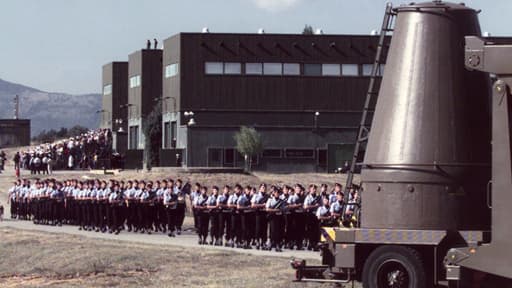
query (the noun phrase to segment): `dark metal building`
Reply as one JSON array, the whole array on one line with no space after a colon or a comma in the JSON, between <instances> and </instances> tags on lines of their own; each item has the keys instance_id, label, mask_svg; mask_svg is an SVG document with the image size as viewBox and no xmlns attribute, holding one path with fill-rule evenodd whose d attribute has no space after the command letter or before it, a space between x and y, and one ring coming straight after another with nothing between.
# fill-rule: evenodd
<instances>
[{"instance_id":1,"label":"dark metal building","mask_svg":"<svg viewBox=\"0 0 512 288\"><path fill-rule=\"evenodd\" d=\"M113 132L113 146L116 151L120 153L124 153L128 147L127 138L127 128L128 121L127 112L128 110L126 105L128 102L128 62L112 62L103 66L102 73L102 89L103 93L102 100L102 110L98 111L100 114L100 127L111 129Z\"/></svg>"},{"instance_id":2,"label":"dark metal building","mask_svg":"<svg viewBox=\"0 0 512 288\"><path fill-rule=\"evenodd\" d=\"M162 96L162 49L143 49L129 55L128 74L128 102L127 106L128 120L128 150L139 150L144 149L144 137L142 131L142 126L143 118L149 114L159 102L155 101Z\"/></svg>"},{"instance_id":3,"label":"dark metal building","mask_svg":"<svg viewBox=\"0 0 512 288\"><path fill-rule=\"evenodd\" d=\"M26 119L0 119L0 148L12 147L21 146L26 146L30 145L30 120Z\"/></svg>"},{"instance_id":4,"label":"dark metal building","mask_svg":"<svg viewBox=\"0 0 512 288\"><path fill-rule=\"evenodd\" d=\"M177 150L183 149L183 163L189 166L230 167L243 166L243 158L235 151L234 135L242 125L254 127L261 133L265 150L253 160L258 170L331 171L343 165L344 160L349 160L352 151L375 56L378 36L356 35L245 34L182 33L165 39L163 57L163 158L173 158Z\"/></svg>"}]
</instances>

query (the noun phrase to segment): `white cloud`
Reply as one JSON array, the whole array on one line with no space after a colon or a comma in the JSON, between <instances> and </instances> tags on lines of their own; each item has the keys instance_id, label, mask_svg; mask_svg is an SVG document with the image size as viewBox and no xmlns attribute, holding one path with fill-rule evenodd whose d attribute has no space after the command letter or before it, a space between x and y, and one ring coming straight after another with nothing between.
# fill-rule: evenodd
<instances>
[{"instance_id":1,"label":"white cloud","mask_svg":"<svg viewBox=\"0 0 512 288\"><path fill-rule=\"evenodd\" d=\"M252 0L259 8L273 12L275 12L287 9L299 3L302 0Z\"/></svg>"}]
</instances>

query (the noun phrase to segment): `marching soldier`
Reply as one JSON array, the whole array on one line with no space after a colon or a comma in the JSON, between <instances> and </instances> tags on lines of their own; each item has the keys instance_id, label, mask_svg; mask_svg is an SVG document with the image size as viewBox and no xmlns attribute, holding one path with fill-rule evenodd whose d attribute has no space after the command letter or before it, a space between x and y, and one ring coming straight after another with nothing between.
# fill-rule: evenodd
<instances>
[{"instance_id":1,"label":"marching soldier","mask_svg":"<svg viewBox=\"0 0 512 288\"><path fill-rule=\"evenodd\" d=\"M239 243L237 247L246 249L250 249L250 240L249 236L250 230L250 218L249 218L251 206L249 195L251 190L251 186L247 186L244 191L238 199L237 204L237 209L239 217L240 228L241 228L239 232L240 238L237 242Z\"/></svg>"},{"instance_id":2,"label":"marching soldier","mask_svg":"<svg viewBox=\"0 0 512 288\"><path fill-rule=\"evenodd\" d=\"M317 186L312 183L309 187L309 193L305 199L304 204L304 208L306 212L305 215L306 219L306 231L308 242L308 250L318 250L316 246L319 240L319 224L318 219L316 216L316 211L320 205L320 198L317 194Z\"/></svg>"},{"instance_id":3,"label":"marching soldier","mask_svg":"<svg viewBox=\"0 0 512 288\"><path fill-rule=\"evenodd\" d=\"M322 201L322 205L317 209L316 214L317 217L319 221L319 225L322 226L332 226L332 217L330 213L329 200L327 197L323 197L321 201Z\"/></svg>"},{"instance_id":4,"label":"marching soldier","mask_svg":"<svg viewBox=\"0 0 512 288\"><path fill-rule=\"evenodd\" d=\"M212 245L218 246L220 238L218 234L219 231L218 226L219 225L218 220L218 216L219 212L218 210L217 201L219 190L217 186L213 186L211 195L208 197L206 206L209 213L210 229L210 240L209 244Z\"/></svg>"},{"instance_id":5,"label":"marching soldier","mask_svg":"<svg viewBox=\"0 0 512 288\"><path fill-rule=\"evenodd\" d=\"M251 199L253 209L255 209L255 224L256 232L255 230L256 245L256 249L260 249L267 250L268 248L266 244L267 242L267 229L268 231L267 222L267 215L264 210L268 199L266 192L267 187L266 184L260 184L258 193Z\"/></svg>"},{"instance_id":6,"label":"marching soldier","mask_svg":"<svg viewBox=\"0 0 512 288\"><path fill-rule=\"evenodd\" d=\"M199 228L198 233L199 239L198 243L201 245L206 245L206 239L208 235L208 230L209 218L208 211L206 211L208 198L207 191L207 187L202 185L201 190L200 196L196 198L196 202L194 204L194 208L197 212L199 224Z\"/></svg>"},{"instance_id":7,"label":"marching soldier","mask_svg":"<svg viewBox=\"0 0 512 288\"><path fill-rule=\"evenodd\" d=\"M183 183L181 179L177 179L176 181L176 185L174 191L175 194L177 194L178 200L176 214L176 224L177 234L180 235L182 230L182 228L184 221L186 209L186 194L183 188Z\"/></svg>"},{"instance_id":8,"label":"marching soldier","mask_svg":"<svg viewBox=\"0 0 512 288\"><path fill-rule=\"evenodd\" d=\"M225 185L222 193L217 199L217 206L219 207L218 220L219 221L218 228L218 235L220 235L220 241L219 246L223 246L222 239L223 235L227 236L225 244L227 247L228 241L228 235L230 232L231 226L231 218L230 220L231 212L227 206L229 197L230 189L229 185Z\"/></svg>"},{"instance_id":9,"label":"marching soldier","mask_svg":"<svg viewBox=\"0 0 512 288\"><path fill-rule=\"evenodd\" d=\"M177 195L173 193L173 188L172 182L168 182L164 180L162 183L168 187L164 190L163 199L163 204L165 208L167 221L166 221L168 233L168 237L175 237L176 219L177 196Z\"/></svg>"},{"instance_id":10,"label":"marching soldier","mask_svg":"<svg viewBox=\"0 0 512 288\"><path fill-rule=\"evenodd\" d=\"M197 183L195 183L193 191L191 191L190 195L190 199L192 206L194 202L195 203L197 197L201 194L200 189L201 188L201 184ZM192 211L194 222L194 227L197 232L199 228L197 211L198 210L192 209Z\"/></svg>"},{"instance_id":11,"label":"marching soldier","mask_svg":"<svg viewBox=\"0 0 512 288\"><path fill-rule=\"evenodd\" d=\"M340 191L336 193L337 200L330 205L330 211L332 218L333 216L334 223L335 225L339 224L341 224L337 226L341 226L342 222L342 218L344 209L344 197L343 193Z\"/></svg>"},{"instance_id":12,"label":"marching soldier","mask_svg":"<svg viewBox=\"0 0 512 288\"><path fill-rule=\"evenodd\" d=\"M228 246L232 248L235 246L235 241L240 240L238 232L241 229L240 224L240 218L237 209L237 203L240 196L242 189L242 185L236 184L234 188L234 192L228 199L227 207L231 210L231 227L229 235Z\"/></svg>"},{"instance_id":13,"label":"marching soldier","mask_svg":"<svg viewBox=\"0 0 512 288\"><path fill-rule=\"evenodd\" d=\"M278 187L272 185L271 189L272 197L267 200L266 207L266 211L268 215L270 226L271 238L271 245L269 250L274 248L276 252L282 252L281 246L283 239L283 226L284 222L283 215L283 210L286 202L280 198L280 192Z\"/></svg>"}]
</instances>

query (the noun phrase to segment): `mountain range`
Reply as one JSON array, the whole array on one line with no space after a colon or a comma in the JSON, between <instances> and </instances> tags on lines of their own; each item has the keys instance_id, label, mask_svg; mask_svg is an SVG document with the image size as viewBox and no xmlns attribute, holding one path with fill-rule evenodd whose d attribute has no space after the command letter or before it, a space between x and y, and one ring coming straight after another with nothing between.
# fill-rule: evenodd
<instances>
[{"instance_id":1,"label":"mountain range","mask_svg":"<svg viewBox=\"0 0 512 288\"><path fill-rule=\"evenodd\" d=\"M99 124L99 115L95 112L101 109L102 103L101 94L92 94L74 95L63 93L46 92L26 86L10 82L0 79L0 119L12 119L14 116L14 101L15 95L20 95L20 111L19 115L21 119L31 119L31 136L38 135L42 130L57 129L64 127L68 128L79 125L89 128L96 128Z\"/></svg>"}]
</instances>

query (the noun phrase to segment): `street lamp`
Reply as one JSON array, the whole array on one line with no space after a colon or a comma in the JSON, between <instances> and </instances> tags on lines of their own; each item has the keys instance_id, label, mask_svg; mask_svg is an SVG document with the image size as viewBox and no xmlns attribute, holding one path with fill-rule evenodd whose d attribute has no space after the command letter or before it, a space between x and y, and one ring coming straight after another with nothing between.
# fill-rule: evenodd
<instances>
[{"instance_id":1,"label":"street lamp","mask_svg":"<svg viewBox=\"0 0 512 288\"><path fill-rule=\"evenodd\" d=\"M117 132L122 133L124 132L123 127L122 128L123 119L119 118L118 118L114 120L115 123L119 128Z\"/></svg>"},{"instance_id":2,"label":"street lamp","mask_svg":"<svg viewBox=\"0 0 512 288\"><path fill-rule=\"evenodd\" d=\"M318 118L320 114L320 112L316 111L314 114L314 128L315 130L318 129Z\"/></svg>"},{"instance_id":3,"label":"street lamp","mask_svg":"<svg viewBox=\"0 0 512 288\"><path fill-rule=\"evenodd\" d=\"M189 166L191 165L191 159L190 136L191 132L190 128L195 125L196 125L196 123L193 117L194 116L194 112L190 111L186 111L185 110L184 115L188 120L186 125L188 126L187 133L187 138L186 157L186 165Z\"/></svg>"}]
</instances>

